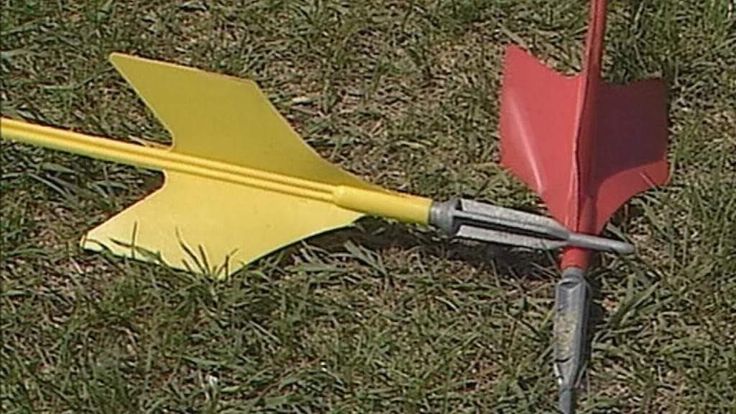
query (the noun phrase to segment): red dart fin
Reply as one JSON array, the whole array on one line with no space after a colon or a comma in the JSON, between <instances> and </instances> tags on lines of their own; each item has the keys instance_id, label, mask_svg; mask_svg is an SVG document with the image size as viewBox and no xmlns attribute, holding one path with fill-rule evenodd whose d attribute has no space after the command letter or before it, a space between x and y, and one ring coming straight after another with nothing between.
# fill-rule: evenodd
<instances>
[{"instance_id":1,"label":"red dart fin","mask_svg":"<svg viewBox=\"0 0 736 414\"><path fill-rule=\"evenodd\" d=\"M577 124L579 77L567 77L556 73L516 46L508 46L506 53L505 66L501 96L501 162L541 196L553 216L568 227L572 224L568 219L568 213L574 176L574 145Z\"/></svg>"},{"instance_id":2,"label":"red dart fin","mask_svg":"<svg viewBox=\"0 0 736 414\"><path fill-rule=\"evenodd\" d=\"M632 196L651 187L664 184L668 176L668 168L666 160L667 128L665 85L661 80L646 80L627 85L610 85L601 80L601 62L605 24L606 1L593 0L591 10L591 19L585 54L585 66L581 75L565 76L553 71L516 46L511 46L507 49L501 98L501 115L500 122L502 163L541 196L553 216L573 231L599 234L612 214Z\"/></svg>"}]
</instances>

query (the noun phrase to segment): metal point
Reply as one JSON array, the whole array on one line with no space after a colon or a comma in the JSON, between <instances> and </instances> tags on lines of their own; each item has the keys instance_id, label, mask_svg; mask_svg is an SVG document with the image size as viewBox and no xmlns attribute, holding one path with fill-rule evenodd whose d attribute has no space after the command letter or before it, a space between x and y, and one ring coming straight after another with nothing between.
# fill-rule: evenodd
<instances>
[{"instance_id":1,"label":"metal point","mask_svg":"<svg viewBox=\"0 0 736 414\"><path fill-rule=\"evenodd\" d=\"M430 223L453 237L538 249L548 250L564 247L578 247L592 250L625 254L634 252L634 246L626 242L613 240L593 235L571 232L552 218L475 201L460 199L453 199L445 202L433 202L430 211Z\"/></svg>"}]
</instances>

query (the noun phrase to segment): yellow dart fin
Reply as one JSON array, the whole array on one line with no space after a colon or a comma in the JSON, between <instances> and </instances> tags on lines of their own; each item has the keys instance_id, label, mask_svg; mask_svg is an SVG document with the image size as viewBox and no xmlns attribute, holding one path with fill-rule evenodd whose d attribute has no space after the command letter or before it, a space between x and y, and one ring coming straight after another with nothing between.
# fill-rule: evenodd
<instances>
[{"instance_id":1,"label":"yellow dart fin","mask_svg":"<svg viewBox=\"0 0 736 414\"><path fill-rule=\"evenodd\" d=\"M150 261L162 261L172 267L210 274L225 267L229 273L265 254L317 233L348 225L363 215L349 207L340 207L331 201L333 188L343 188L359 197L363 189L372 194L388 194L385 190L367 183L323 159L303 141L276 110L254 82L206 72L196 69L114 53L110 60L170 132L174 143L168 152L215 163L210 168L222 169L221 165L244 167L261 174L272 174L289 185L300 180L310 183L304 191L313 195L311 199L299 195L299 184L290 187L291 194L184 173L165 168L166 182L160 190L89 232L83 243L83 247L95 250L110 249L114 254ZM270 186L278 189L279 183Z\"/></svg>"},{"instance_id":2,"label":"yellow dart fin","mask_svg":"<svg viewBox=\"0 0 736 414\"><path fill-rule=\"evenodd\" d=\"M82 242L83 247L92 250L109 250L114 254L146 261L159 261L171 267L211 275L226 275L239 269L244 265L268 253L314 234L348 225L361 217L360 213L337 207L332 204L181 173L166 173L166 182L161 189L89 232Z\"/></svg>"},{"instance_id":3,"label":"yellow dart fin","mask_svg":"<svg viewBox=\"0 0 736 414\"><path fill-rule=\"evenodd\" d=\"M333 185L344 185L382 191L379 187L371 185L321 158L312 148L307 145L278 112L254 82L177 65L120 54L112 54L110 59L113 64L172 135L174 152Z\"/></svg>"},{"instance_id":4,"label":"yellow dart fin","mask_svg":"<svg viewBox=\"0 0 736 414\"><path fill-rule=\"evenodd\" d=\"M431 199L391 192L365 182L323 159L299 137L253 82L165 63L116 54L110 59L170 132L173 140L172 148L147 147L2 118L2 135L20 141L106 160L162 170L167 178L161 189L91 231L82 242L84 247L95 250L109 249L115 254L151 261L161 261L173 267L209 274L235 271L245 264L272 251L317 233L348 225L366 213L415 223L428 224Z\"/></svg>"}]
</instances>

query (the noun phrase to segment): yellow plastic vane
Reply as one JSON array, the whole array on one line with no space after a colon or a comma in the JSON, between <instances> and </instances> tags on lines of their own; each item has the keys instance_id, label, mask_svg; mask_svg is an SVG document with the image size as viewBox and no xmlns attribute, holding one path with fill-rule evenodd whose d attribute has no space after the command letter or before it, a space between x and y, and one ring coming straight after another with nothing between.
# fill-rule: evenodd
<instances>
[{"instance_id":1,"label":"yellow plastic vane","mask_svg":"<svg viewBox=\"0 0 736 414\"><path fill-rule=\"evenodd\" d=\"M395 193L367 183L323 159L301 139L271 104L254 82L206 72L186 67L114 53L110 60L171 133L173 145L167 149L148 147L2 118L0 128L4 138L106 160L164 171L165 182L162 188L89 232L82 240L82 247L93 250L109 250L115 254L140 260L161 262L172 267L202 273L231 273L261 256L299 240L325 231L349 225L364 215L374 215L423 224L428 224L431 199Z\"/></svg>"}]
</instances>

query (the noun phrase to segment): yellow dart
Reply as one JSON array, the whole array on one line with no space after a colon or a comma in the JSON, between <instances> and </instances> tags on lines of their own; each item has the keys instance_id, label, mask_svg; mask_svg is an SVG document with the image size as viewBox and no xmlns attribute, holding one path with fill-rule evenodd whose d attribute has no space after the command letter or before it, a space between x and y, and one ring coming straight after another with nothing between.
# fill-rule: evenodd
<instances>
[{"instance_id":1,"label":"yellow dart","mask_svg":"<svg viewBox=\"0 0 736 414\"><path fill-rule=\"evenodd\" d=\"M81 243L85 249L108 250L115 254L140 260L161 262L171 267L203 273L229 274L260 257L294 242L322 232L346 226L365 215L379 216L405 222L436 226L452 236L526 247L547 249L571 246L624 253L632 251L632 245L599 237L571 232L550 218L467 200L435 202L427 198L390 191L368 183L323 159L301 139L271 104L254 82L121 54L112 54L111 61L172 135L173 145L169 148L148 147L10 119L2 118L0 128L3 138L109 161L164 171L166 181L160 189L87 233Z\"/></svg>"}]
</instances>

